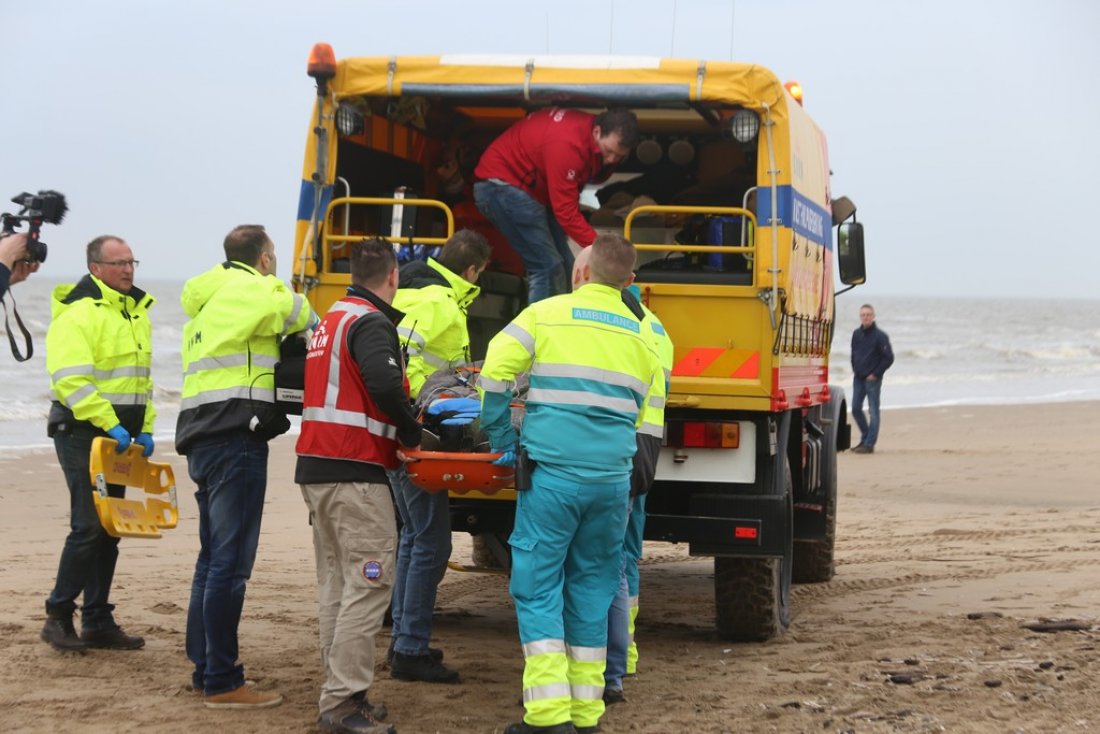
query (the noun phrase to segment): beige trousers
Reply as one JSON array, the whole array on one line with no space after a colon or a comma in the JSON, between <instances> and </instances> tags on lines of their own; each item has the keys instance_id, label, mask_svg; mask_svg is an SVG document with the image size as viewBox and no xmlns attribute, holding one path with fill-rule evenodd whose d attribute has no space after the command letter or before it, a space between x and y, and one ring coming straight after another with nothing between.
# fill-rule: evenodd
<instances>
[{"instance_id":1,"label":"beige trousers","mask_svg":"<svg viewBox=\"0 0 1100 734\"><path fill-rule=\"evenodd\" d=\"M319 591L319 633L322 664L325 675L320 694L319 709L322 714L336 708L355 693L367 691L374 680L375 637L380 629L391 598L396 558L397 534L391 494L387 484L345 482L300 485L303 497L310 511Z\"/></svg>"}]
</instances>

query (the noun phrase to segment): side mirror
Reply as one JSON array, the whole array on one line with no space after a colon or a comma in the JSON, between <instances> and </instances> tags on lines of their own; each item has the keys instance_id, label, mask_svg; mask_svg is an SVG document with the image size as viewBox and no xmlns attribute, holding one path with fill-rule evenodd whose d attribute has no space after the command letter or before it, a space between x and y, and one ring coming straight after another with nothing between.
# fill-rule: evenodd
<instances>
[{"instance_id":1,"label":"side mirror","mask_svg":"<svg viewBox=\"0 0 1100 734\"><path fill-rule=\"evenodd\" d=\"M866 279L866 274L864 250L863 225L858 222L847 222L840 225L838 230L837 251L837 257L840 279L842 283L853 286L863 284Z\"/></svg>"}]
</instances>

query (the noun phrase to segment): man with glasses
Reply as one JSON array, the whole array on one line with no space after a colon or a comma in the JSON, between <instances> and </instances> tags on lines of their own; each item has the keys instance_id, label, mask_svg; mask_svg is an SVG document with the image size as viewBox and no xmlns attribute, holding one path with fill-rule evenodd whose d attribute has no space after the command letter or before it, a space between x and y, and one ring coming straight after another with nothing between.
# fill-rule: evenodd
<instances>
[{"instance_id":1,"label":"man with glasses","mask_svg":"<svg viewBox=\"0 0 1100 734\"><path fill-rule=\"evenodd\" d=\"M113 437L121 454L133 443L143 446L142 456L150 456L154 450L151 366L151 328L148 313L155 300L133 284L136 261L128 244L119 237L104 234L87 245L88 274L75 285L59 285L52 295L52 321L47 334L47 364L54 396L48 419L48 434L52 439L70 493L71 527L62 552L55 585L46 602L47 620L40 637L59 651L82 650L89 647L130 650L143 647L144 638L126 634L115 622L108 599L117 560L119 539L106 534L95 511L89 465L92 440L98 436ZM76 598L83 593L82 634L76 635L73 619ZM107 491L111 497L123 497L124 486L110 484Z\"/></svg>"},{"instance_id":2,"label":"man with glasses","mask_svg":"<svg viewBox=\"0 0 1100 734\"><path fill-rule=\"evenodd\" d=\"M474 196L478 208L503 234L524 262L528 278L529 304L568 291L574 259L566 236L586 248L596 240L596 233L579 211L579 195L587 184L605 181L617 165L628 157L640 138L636 115L625 108L612 108L596 116L577 110L550 108L533 113L508 129L487 148L475 170Z\"/></svg>"}]
</instances>

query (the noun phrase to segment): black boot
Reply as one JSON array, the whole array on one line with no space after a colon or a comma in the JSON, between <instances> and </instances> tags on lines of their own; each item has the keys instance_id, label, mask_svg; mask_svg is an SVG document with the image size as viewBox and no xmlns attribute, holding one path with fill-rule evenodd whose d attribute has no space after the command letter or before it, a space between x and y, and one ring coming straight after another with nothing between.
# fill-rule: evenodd
<instances>
[{"instance_id":1,"label":"black boot","mask_svg":"<svg viewBox=\"0 0 1100 734\"><path fill-rule=\"evenodd\" d=\"M72 612L66 613L55 611L47 611L47 619L40 635L41 639L49 644L58 651L79 651L84 650L89 646L77 636L72 619Z\"/></svg>"},{"instance_id":2,"label":"black boot","mask_svg":"<svg viewBox=\"0 0 1100 734\"><path fill-rule=\"evenodd\" d=\"M437 662L442 662L444 658L444 654L442 650L438 648L428 647L428 655ZM395 653L395 645L392 638L386 654L386 661L388 664L392 664Z\"/></svg>"},{"instance_id":3,"label":"black boot","mask_svg":"<svg viewBox=\"0 0 1100 734\"><path fill-rule=\"evenodd\" d=\"M512 724L505 728L504 734L576 734L576 730L570 721L566 721L555 725L542 727L531 725L525 722L521 722Z\"/></svg>"},{"instance_id":4,"label":"black boot","mask_svg":"<svg viewBox=\"0 0 1100 734\"><path fill-rule=\"evenodd\" d=\"M459 683L459 673L434 660L430 654L418 655L406 655L396 652L391 665L391 677L398 680L432 682L437 683Z\"/></svg>"},{"instance_id":5,"label":"black boot","mask_svg":"<svg viewBox=\"0 0 1100 734\"><path fill-rule=\"evenodd\" d=\"M145 645L144 637L128 635L117 626L112 628L103 630L83 630L81 637L82 641L89 647L96 648L126 650L140 649Z\"/></svg>"},{"instance_id":6,"label":"black boot","mask_svg":"<svg viewBox=\"0 0 1100 734\"><path fill-rule=\"evenodd\" d=\"M366 690L352 694L352 700L356 702L362 712L364 711L376 720L380 722L384 721L388 715L388 711L386 707L383 703L372 704L368 699Z\"/></svg>"}]
</instances>

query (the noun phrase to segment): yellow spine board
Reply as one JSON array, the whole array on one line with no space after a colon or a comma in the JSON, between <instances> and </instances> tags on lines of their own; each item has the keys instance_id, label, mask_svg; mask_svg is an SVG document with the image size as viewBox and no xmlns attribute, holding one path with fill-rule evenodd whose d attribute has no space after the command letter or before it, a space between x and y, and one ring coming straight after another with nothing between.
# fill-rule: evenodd
<instances>
[{"instance_id":1,"label":"yellow spine board","mask_svg":"<svg viewBox=\"0 0 1100 734\"><path fill-rule=\"evenodd\" d=\"M178 520L177 494L172 467L168 464L149 461L142 456L142 446L133 443L124 453L116 453L117 442L113 439L98 437L93 440L89 464L91 481L95 487L93 498L100 521L106 532L113 537L134 537L161 538L160 529L170 529L176 527ZM149 497L142 499L115 498L108 495L108 484L118 484L142 489Z\"/></svg>"}]
</instances>

